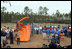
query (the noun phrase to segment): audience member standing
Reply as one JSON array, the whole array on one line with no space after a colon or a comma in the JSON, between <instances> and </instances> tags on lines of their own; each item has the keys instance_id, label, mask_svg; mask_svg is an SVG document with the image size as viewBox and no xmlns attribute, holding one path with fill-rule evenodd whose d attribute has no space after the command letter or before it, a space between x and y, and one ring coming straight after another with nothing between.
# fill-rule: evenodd
<instances>
[{"instance_id":1,"label":"audience member standing","mask_svg":"<svg viewBox=\"0 0 72 49\"><path fill-rule=\"evenodd\" d=\"M37 33L38 34L39 34L39 30L38 26L36 27Z\"/></svg>"},{"instance_id":2,"label":"audience member standing","mask_svg":"<svg viewBox=\"0 0 72 49\"><path fill-rule=\"evenodd\" d=\"M10 32L10 44L13 44L14 42L13 32L11 28L9 34Z\"/></svg>"},{"instance_id":3,"label":"audience member standing","mask_svg":"<svg viewBox=\"0 0 72 49\"><path fill-rule=\"evenodd\" d=\"M46 31L47 30L43 29L43 38L45 41L46 37Z\"/></svg>"},{"instance_id":4,"label":"audience member standing","mask_svg":"<svg viewBox=\"0 0 72 49\"><path fill-rule=\"evenodd\" d=\"M42 31L42 26L40 25L39 29L40 31L40 35Z\"/></svg>"},{"instance_id":5,"label":"audience member standing","mask_svg":"<svg viewBox=\"0 0 72 49\"><path fill-rule=\"evenodd\" d=\"M17 45L20 45L20 32L17 32Z\"/></svg>"},{"instance_id":6,"label":"audience member standing","mask_svg":"<svg viewBox=\"0 0 72 49\"><path fill-rule=\"evenodd\" d=\"M35 25L34 29L35 35L36 33L36 27Z\"/></svg>"},{"instance_id":7,"label":"audience member standing","mask_svg":"<svg viewBox=\"0 0 72 49\"><path fill-rule=\"evenodd\" d=\"M48 40L49 42L50 33L50 29L48 27L47 32Z\"/></svg>"}]
</instances>

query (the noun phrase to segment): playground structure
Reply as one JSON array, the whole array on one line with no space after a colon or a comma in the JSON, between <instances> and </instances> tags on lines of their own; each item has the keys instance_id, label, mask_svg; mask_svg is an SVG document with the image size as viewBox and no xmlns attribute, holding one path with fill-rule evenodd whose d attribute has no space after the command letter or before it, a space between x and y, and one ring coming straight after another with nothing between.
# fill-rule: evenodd
<instances>
[{"instance_id":1,"label":"playground structure","mask_svg":"<svg viewBox=\"0 0 72 49\"><path fill-rule=\"evenodd\" d=\"M19 34L20 32L20 41L29 41L30 40L31 30L31 26L29 22L30 18L31 17L25 17L23 18L17 22L17 23L18 29L17 27ZM17 41L17 38L16 39Z\"/></svg>"}]
</instances>

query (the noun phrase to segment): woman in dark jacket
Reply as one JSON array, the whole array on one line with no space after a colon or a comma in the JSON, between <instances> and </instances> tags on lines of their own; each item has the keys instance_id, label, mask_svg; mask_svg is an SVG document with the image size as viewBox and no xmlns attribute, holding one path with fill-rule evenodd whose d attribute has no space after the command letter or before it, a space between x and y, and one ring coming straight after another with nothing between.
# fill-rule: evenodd
<instances>
[{"instance_id":1,"label":"woman in dark jacket","mask_svg":"<svg viewBox=\"0 0 72 49\"><path fill-rule=\"evenodd\" d=\"M13 32L11 28L9 34L10 32L10 44L11 44L15 43L13 41L14 37L13 39Z\"/></svg>"}]
</instances>

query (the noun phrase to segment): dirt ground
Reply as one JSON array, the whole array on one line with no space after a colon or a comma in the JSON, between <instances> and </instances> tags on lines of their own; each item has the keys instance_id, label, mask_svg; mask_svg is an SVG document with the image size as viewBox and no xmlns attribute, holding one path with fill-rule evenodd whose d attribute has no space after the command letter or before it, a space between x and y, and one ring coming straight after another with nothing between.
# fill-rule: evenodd
<instances>
[{"instance_id":1,"label":"dirt ground","mask_svg":"<svg viewBox=\"0 0 72 49\"><path fill-rule=\"evenodd\" d=\"M33 48L42 47L43 42L45 44L49 45L50 42L48 42L48 40L43 40L43 37L42 34L39 34L37 35L37 34L35 34L31 36L31 40L27 42L20 42L20 45L17 45L16 41L14 41L14 44L11 45L12 46L12 48L31 48L32 46ZM71 45L71 38L65 37L64 41L61 41L60 44L61 46L67 46L67 45ZM11 27L15 28L16 25L15 25L15 23L1 23L1 27L3 27L5 24L6 26L9 25ZM51 25L50 23L43 23L43 24L38 24L40 26L41 25L43 26L46 25L46 24L49 25L49 24ZM60 25L69 25L69 24L60 24ZM55 25L58 25L58 24L55 24ZM8 41L9 42L9 40ZM37 23L36 23L37 24Z\"/></svg>"},{"instance_id":2,"label":"dirt ground","mask_svg":"<svg viewBox=\"0 0 72 49\"><path fill-rule=\"evenodd\" d=\"M15 43L11 45L13 49L14 48L36 48L40 47L38 48L42 47L42 43L43 44L49 45L50 41L48 43L48 40L43 40L42 34L38 34L38 35L35 34L31 36L31 40L27 42L20 42L20 46L19 44L18 46L16 41L13 42ZM62 41L60 41L60 45L63 46L61 47L71 45L71 38L64 37L66 38Z\"/></svg>"}]
</instances>

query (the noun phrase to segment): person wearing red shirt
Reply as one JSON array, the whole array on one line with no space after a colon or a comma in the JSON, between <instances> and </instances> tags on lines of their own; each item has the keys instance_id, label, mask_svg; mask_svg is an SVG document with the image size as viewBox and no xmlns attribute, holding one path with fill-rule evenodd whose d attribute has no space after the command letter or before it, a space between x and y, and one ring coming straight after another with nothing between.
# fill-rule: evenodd
<instances>
[{"instance_id":1,"label":"person wearing red shirt","mask_svg":"<svg viewBox=\"0 0 72 49\"><path fill-rule=\"evenodd\" d=\"M47 27L45 26L44 25L44 29L47 30Z\"/></svg>"},{"instance_id":2,"label":"person wearing red shirt","mask_svg":"<svg viewBox=\"0 0 72 49\"><path fill-rule=\"evenodd\" d=\"M44 28L47 34L47 29L49 29L45 26Z\"/></svg>"},{"instance_id":3,"label":"person wearing red shirt","mask_svg":"<svg viewBox=\"0 0 72 49\"><path fill-rule=\"evenodd\" d=\"M49 29L52 30L51 26Z\"/></svg>"}]
</instances>

